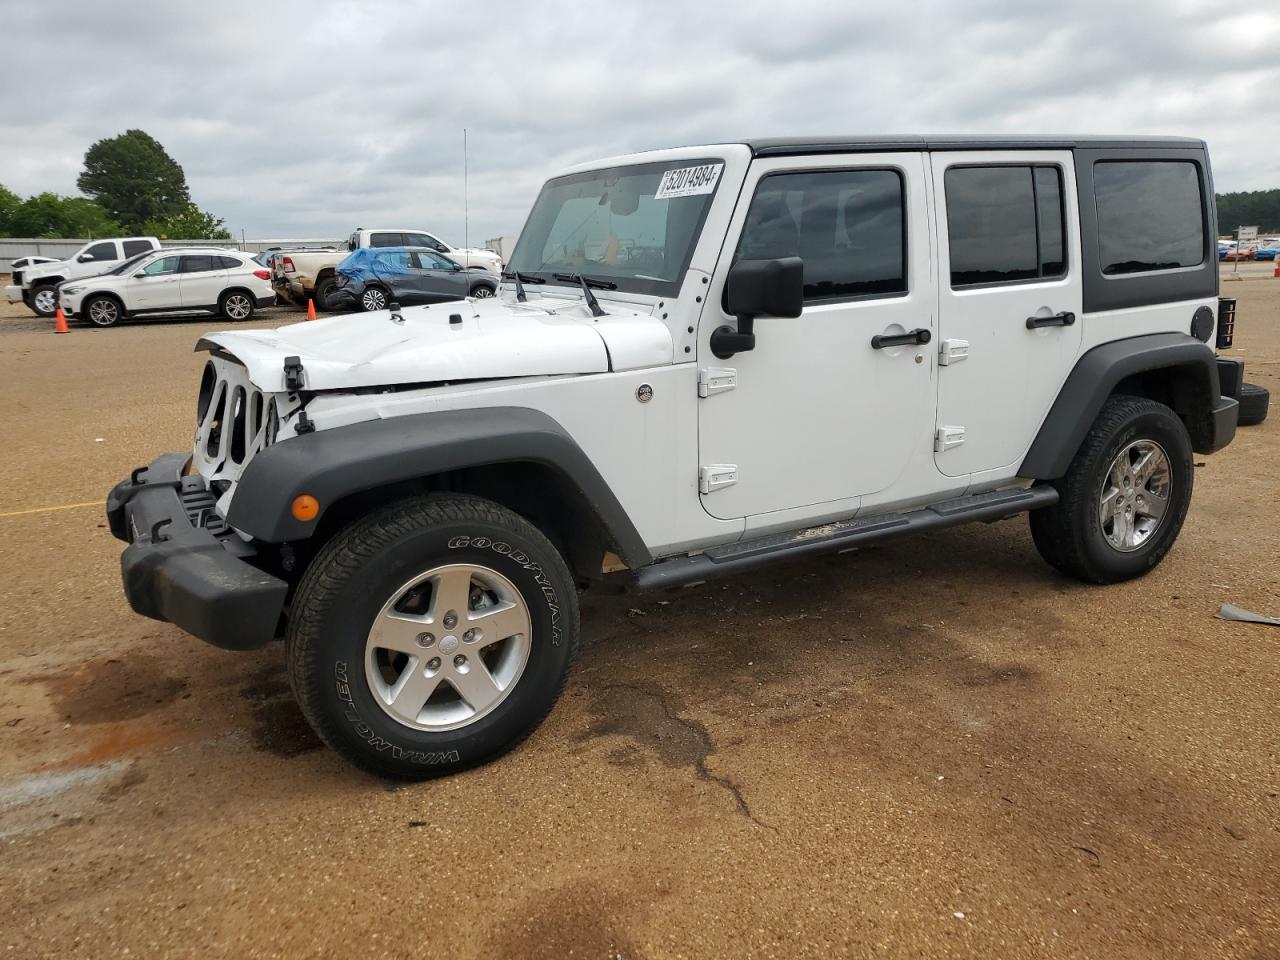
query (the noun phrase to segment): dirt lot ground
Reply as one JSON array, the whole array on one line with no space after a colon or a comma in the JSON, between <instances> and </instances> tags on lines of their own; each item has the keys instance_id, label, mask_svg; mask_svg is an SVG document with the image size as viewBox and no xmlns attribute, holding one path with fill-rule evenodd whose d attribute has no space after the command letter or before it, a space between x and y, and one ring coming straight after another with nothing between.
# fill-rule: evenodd
<instances>
[{"instance_id":1,"label":"dirt lot ground","mask_svg":"<svg viewBox=\"0 0 1280 960\"><path fill-rule=\"evenodd\" d=\"M843 956L1280 957L1280 630L1213 619L1221 601L1280 615L1279 414L1202 463L1190 519L1172 556L1145 580L1099 590L1064 580L1037 559L1023 520L967 527L662 596L585 598L585 649L563 700L534 737L508 758L460 777L396 787L355 772L318 744L289 697L280 651L225 653L129 611L119 589L118 552L97 504L130 467L189 444L200 357L190 351L198 334L223 324L159 322L53 337L49 325L10 307L0 322L0 771L0 942L11 957L266 956L608 958ZM1280 389L1280 279L1223 285L1241 300L1237 341L1251 380Z\"/></svg>"}]
</instances>

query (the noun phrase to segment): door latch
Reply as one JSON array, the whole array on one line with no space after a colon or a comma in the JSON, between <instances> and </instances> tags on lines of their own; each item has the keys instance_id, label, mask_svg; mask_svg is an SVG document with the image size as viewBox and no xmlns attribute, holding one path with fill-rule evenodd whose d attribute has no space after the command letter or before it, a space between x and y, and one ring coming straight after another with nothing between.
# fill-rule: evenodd
<instances>
[{"instance_id":1,"label":"door latch","mask_svg":"<svg viewBox=\"0 0 1280 960\"><path fill-rule=\"evenodd\" d=\"M699 489L701 494L708 494L714 491L736 483L738 478L738 469L736 465L722 464L702 465L699 474Z\"/></svg>"}]
</instances>

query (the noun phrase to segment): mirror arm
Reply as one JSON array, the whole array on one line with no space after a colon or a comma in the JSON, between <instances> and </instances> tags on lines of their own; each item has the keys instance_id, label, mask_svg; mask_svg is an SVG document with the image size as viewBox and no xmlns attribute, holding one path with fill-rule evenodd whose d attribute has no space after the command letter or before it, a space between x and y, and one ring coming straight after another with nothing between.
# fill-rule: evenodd
<instances>
[{"instance_id":1,"label":"mirror arm","mask_svg":"<svg viewBox=\"0 0 1280 960\"><path fill-rule=\"evenodd\" d=\"M718 359L725 360L729 359L737 353L751 351L755 346L754 323L755 316L751 314L742 314L737 316L737 329L724 324L717 328L710 337L710 347L712 352Z\"/></svg>"}]
</instances>

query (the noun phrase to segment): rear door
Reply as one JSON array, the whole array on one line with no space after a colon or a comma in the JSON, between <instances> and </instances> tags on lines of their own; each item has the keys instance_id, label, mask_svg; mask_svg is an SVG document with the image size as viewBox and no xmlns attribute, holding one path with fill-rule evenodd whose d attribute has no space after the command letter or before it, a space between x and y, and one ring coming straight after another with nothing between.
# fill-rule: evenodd
<instances>
[{"instance_id":1,"label":"rear door","mask_svg":"<svg viewBox=\"0 0 1280 960\"><path fill-rule=\"evenodd\" d=\"M940 332L935 461L940 472L950 477L1015 470L1074 363L1080 347L1082 296L1079 231L1074 170L1070 151L935 152L931 158L938 222Z\"/></svg>"},{"instance_id":2,"label":"rear door","mask_svg":"<svg viewBox=\"0 0 1280 960\"><path fill-rule=\"evenodd\" d=\"M181 267L181 301L184 309L208 308L216 306L226 283L227 271L222 268L222 257L211 255L183 255Z\"/></svg>"}]
</instances>

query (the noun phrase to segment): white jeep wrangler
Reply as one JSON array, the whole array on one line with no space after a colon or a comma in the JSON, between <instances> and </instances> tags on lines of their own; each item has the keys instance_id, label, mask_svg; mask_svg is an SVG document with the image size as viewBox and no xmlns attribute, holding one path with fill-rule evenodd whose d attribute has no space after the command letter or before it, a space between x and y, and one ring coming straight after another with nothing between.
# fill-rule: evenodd
<instances>
[{"instance_id":1,"label":"white jeep wrangler","mask_svg":"<svg viewBox=\"0 0 1280 960\"><path fill-rule=\"evenodd\" d=\"M615 577L638 589L672 587L917 531L1029 512L1036 547L1062 573L1099 584L1146 573L1173 547L1191 500L1194 456L1228 444L1236 429L1242 363L1215 357L1231 334L1219 315L1213 188L1205 143L1186 139L835 139L763 140L666 150L582 165L548 181L533 206L498 297L208 336L196 346L211 353L198 392L194 452L165 455L116 486L107 500L111 530L124 541L124 589L134 609L228 649L257 648L283 635L291 680L306 716L324 740L352 762L377 774L414 779L483 762L518 744L548 713L565 683L579 643L578 588Z\"/></svg>"}]
</instances>

